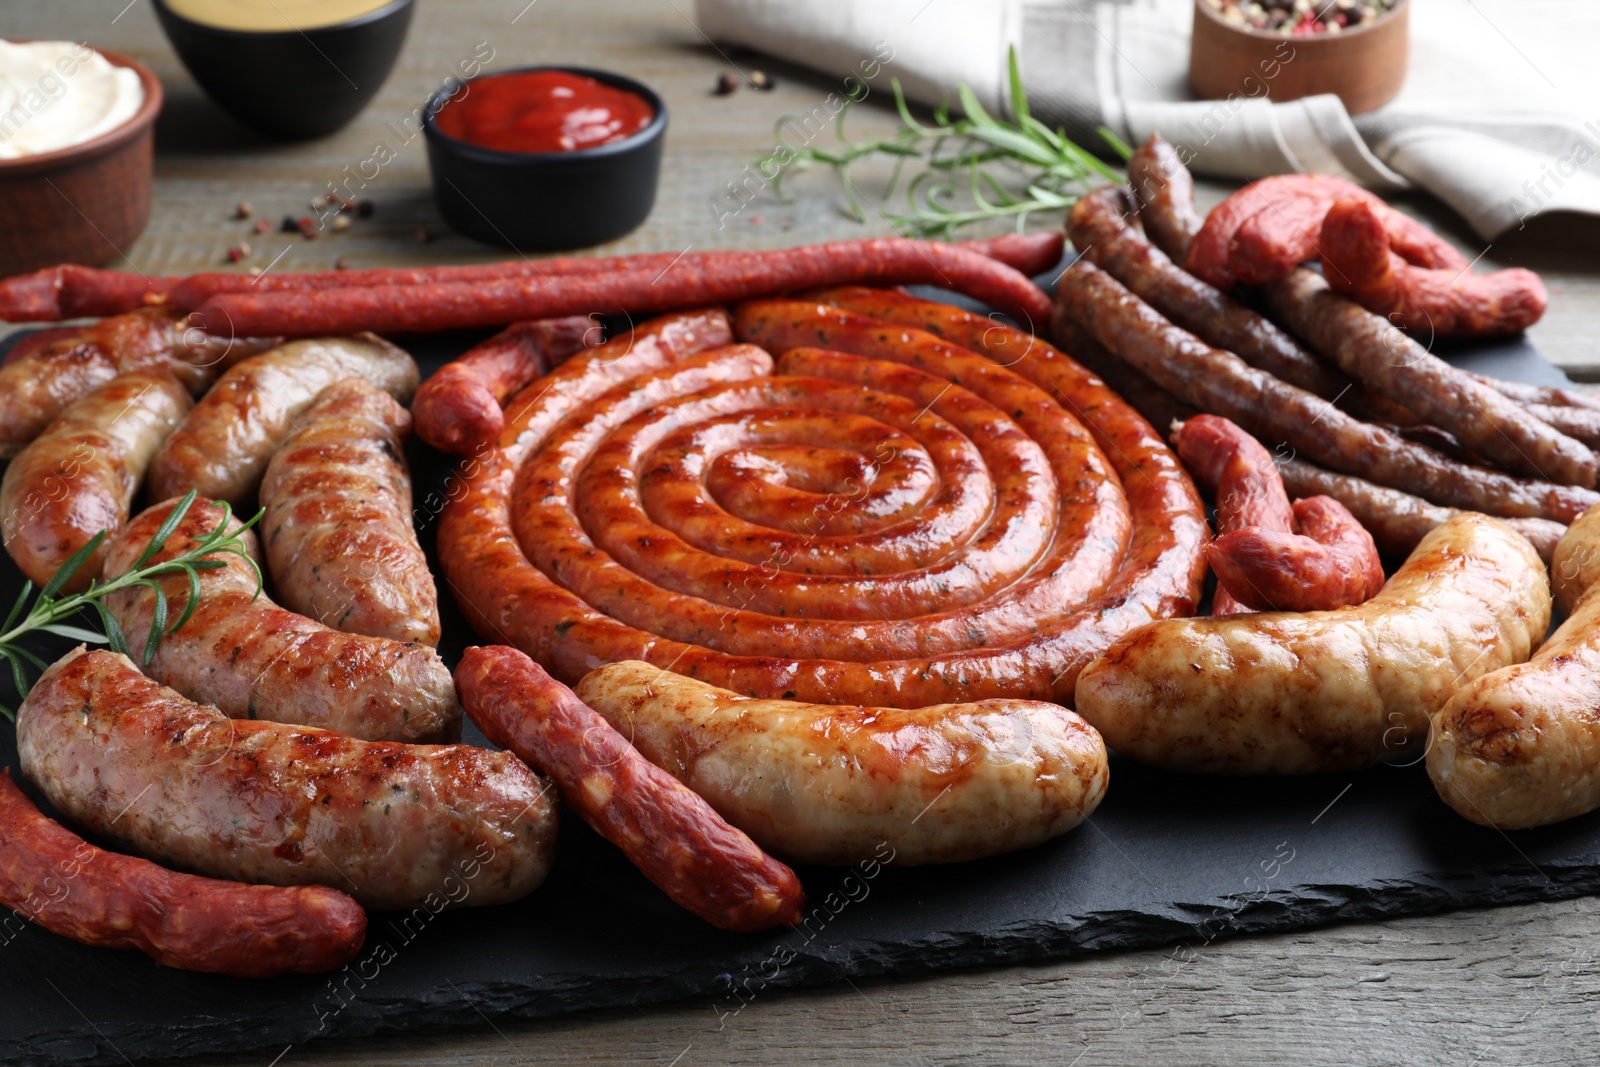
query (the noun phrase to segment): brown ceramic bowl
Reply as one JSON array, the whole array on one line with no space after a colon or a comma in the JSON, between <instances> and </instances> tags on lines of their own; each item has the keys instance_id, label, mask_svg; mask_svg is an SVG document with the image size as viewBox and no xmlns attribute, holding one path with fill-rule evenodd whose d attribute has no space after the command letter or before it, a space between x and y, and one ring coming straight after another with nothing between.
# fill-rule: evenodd
<instances>
[{"instance_id":1,"label":"brown ceramic bowl","mask_svg":"<svg viewBox=\"0 0 1600 1067\"><path fill-rule=\"evenodd\" d=\"M121 126L90 141L48 153L0 161L0 277L66 262L100 266L124 252L145 228L150 214L153 171L153 124L164 100L160 83L148 68L119 53L97 49L111 64L136 70L146 97L136 114Z\"/></svg>"},{"instance_id":2,"label":"brown ceramic bowl","mask_svg":"<svg viewBox=\"0 0 1600 1067\"><path fill-rule=\"evenodd\" d=\"M1338 95L1351 115L1374 110L1396 97L1405 79L1409 37L1409 0L1399 0L1393 10L1364 26L1334 34L1288 36L1256 30L1227 21L1203 0L1195 0L1189 76L1191 86L1201 98L1266 97L1278 103L1324 93Z\"/></svg>"}]
</instances>

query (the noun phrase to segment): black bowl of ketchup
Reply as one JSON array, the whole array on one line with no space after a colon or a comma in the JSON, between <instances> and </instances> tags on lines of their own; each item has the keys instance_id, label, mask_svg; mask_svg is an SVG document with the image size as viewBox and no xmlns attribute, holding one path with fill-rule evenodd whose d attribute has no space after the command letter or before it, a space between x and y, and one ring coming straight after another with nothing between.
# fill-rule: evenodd
<instances>
[{"instance_id":1,"label":"black bowl of ketchup","mask_svg":"<svg viewBox=\"0 0 1600 1067\"><path fill-rule=\"evenodd\" d=\"M436 203L445 220L459 232L484 242L527 251L563 250L592 246L620 237L642 224L654 205L668 113L658 95L642 83L611 72L577 67L531 67L483 75L430 99L423 120Z\"/></svg>"}]
</instances>

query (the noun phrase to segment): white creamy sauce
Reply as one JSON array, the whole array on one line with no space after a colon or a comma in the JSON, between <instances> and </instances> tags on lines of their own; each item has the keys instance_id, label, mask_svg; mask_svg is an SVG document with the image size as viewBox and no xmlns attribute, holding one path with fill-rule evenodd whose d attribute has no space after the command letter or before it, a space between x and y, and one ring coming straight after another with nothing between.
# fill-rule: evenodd
<instances>
[{"instance_id":1,"label":"white creamy sauce","mask_svg":"<svg viewBox=\"0 0 1600 1067\"><path fill-rule=\"evenodd\" d=\"M92 140L121 126L135 115L144 101L144 91L136 71L113 65L87 45L68 41L45 41L18 43L0 40L0 159L11 159L55 151Z\"/></svg>"}]
</instances>

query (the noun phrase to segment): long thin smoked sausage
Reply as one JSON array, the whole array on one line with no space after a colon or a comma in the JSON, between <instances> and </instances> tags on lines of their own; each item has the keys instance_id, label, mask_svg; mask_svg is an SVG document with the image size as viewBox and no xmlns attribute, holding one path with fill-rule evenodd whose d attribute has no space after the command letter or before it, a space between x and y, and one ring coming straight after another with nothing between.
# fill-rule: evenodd
<instances>
[{"instance_id":1,"label":"long thin smoked sausage","mask_svg":"<svg viewBox=\"0 0 1600 1067\"><path fill-rule=\"evenodd\" d=\"M1352 476L1331 472L1291 456L1276 457L1277 468L1289 493L1295 498L1325 496L1340 501L1365 528L1385 555L1398 558L1408 555L1429 531L1443 524L1462 511L1430 503L1422 498ZM1503 520L1533 544L1541 559L1549 565L1558 541L1568 528L1563 524L1540 518L1508 518Z\"/></svg>"},{"instance_id":2,"label":"long thin smoked sausage","mask_svg":"<svg viewBox=\"0 0 1600 1067\"><path fill-rule=\"evenodd\" d=\"M436 449L450 454L469 455L493 446L504 426L503 404L516 392L566 358L602 339L600 326L584 315L513 324L439 369L419 386L411 407L417 436Z\"/></svg>"},{"instance_id":3,"label":"long thin smoked sausage","mask_svg":"<svg viewBox=\"0 0 1600 1067\"><path fill-rule=\"evenodd\" d=\"M1136 150L1128 161L1129 182L1138 202L1139 216L1152 243L1178 265L1186 260L1191 242L1204 223L1194 208L1194 182L1176 149L1157 134L1151 134L1147 141Z\"/></svg>"},{"instance_id":4,"label":"long thin smoked sausage","mask_svg":"<svg viewBox=\"0 0 1600 1067\"><path fill-rule=\"evenodd\" d=\"M173 288L169 300L181 309L192 310L211 297L228 293L261 293L373 287L481 283L516 278L550 278L562 276L627 272L659 273L686 259L692 263L728 253L668 253L602 257L573 257L509 261L489 264L311 272L281 272L260 276L220 272L190 275ZM994 239L957 242L954 246L993 259L1030 276L1049 270L1060 260L1064 240L1059 232L1045 231L1028 235L1010 234Z\"/></svg>"},{"instance_id":5,"label":"long thin smoked sausage","mask_svg":"<svg viewBox=\"0 0 1600 1067\"><path fill-rule=\"evenodd\" d=\"M1131 223L1123 187L1106 187L1081 197L1068 215L1068 232L1075 246L1089 259L1175 323L1218 348L1232 352L1247 363L1338 405L1371 422L1406 423L1415 419L1406 409L1380 395L1367 395L1353 379L1308 352L1272 322L1180 268L1143 237Z\"/></svg>"},{"instance_id":6,"label":"long thin smoked sausage","mask_svg":"<svg viewBox=\"0 0 1600 1067\"><path fill-rule=\"evenodd\" d=\"M506 747L554 779L565 803L612 843L676 903L717 927L740 932L753 932L800 921L804 900L799 880L788 867L764 853L749 837L729 824L700 796L645 758L601 716L519 650L501 646L467 648L455 675L468 714L492 743Z\"/></svg>"},{"instance_id":7,"label":"long thin smoked sausage","mask_svg":"<svg viewBox=\"0 0 1600 1067\"><path fill-rule=\"evenodd\" d=\"M249 333L270 322L287 335L413 332L499 325L520 320L575 314L640 313L734 301L839 284L933 284L970 295L1023 322L1043 325L1048 320L1049 300L1024 274L982 255L941 242L890 238L806 246L782 251L689 254L667 269L541 278L514 278L475 283L350 288L308 293L226 294L210 299L196 310L196 320L222 333Z\"/></svg>"},{"instance_id":8,"label":"long thin smoked sausage","mask_svg":"<svg viewBox=\"0 0 1600 1067\"><path fill-rule=\"evenodd\" d=\"M1081 260L1064 274L1056 299L1103 344L1184 402L1233 420L1264 441L1289 443L1296 451L1321 464L1414 493L1434 502L1498 515L1536 517L1568 522L1600 500L1592 489L1538 482L1454 463L1383 428L1362 423L1315 396L1249 367L1234 355L1214 349L1170 323L1103 272Z\"/></svg>"},{"instance_id":9,"label":"long thin smoked sausage","mask_svg":"<svg viewBox=\"0 0 1600 1067\"><path fill-rule=\"evenodd\" d=\"M363 944L367 918L359 905L345 893L322 886L284 887L249 885L170 871L144 859L111 853L90 844L38 811L5 770L0 769L0 904L53 932L87 945L142 951L163 965L184 970L249 977L329 971L353 960Z\"/></svg>"},{"instance_id":10,"label":"long thin smoked sausage","mask_svg":"<svg viewBox=\"0 0 1600 1067\"><path fill-rule=\"evenodd\" d=\"M130 312L157 301L183 279L176 276L153 276L104 270L75 264L64 264L0 280L0 320L15 322L32 321L55 321L84 317L108 317Z\"/></svg>"},{"instance_id":11,"label":"long thin smoked sausage","mask_svg":"<svg viewBox=\"0 0 1600 1067\"><path fill-rule=\"evenodd\" d=\"M1285 326L1348 373L1392 398L1403 398L1405 406L1425 420L1453 434L1461 443L1509 470L1571 486L1593 487L1600 464L1592 450L1537 419L1510 399L1444 362L1397 328L1331 288L1320 274L1298 267L1285 278L1267 288L1265 297L1272 314Z\"/></svg>"}]
</instances>

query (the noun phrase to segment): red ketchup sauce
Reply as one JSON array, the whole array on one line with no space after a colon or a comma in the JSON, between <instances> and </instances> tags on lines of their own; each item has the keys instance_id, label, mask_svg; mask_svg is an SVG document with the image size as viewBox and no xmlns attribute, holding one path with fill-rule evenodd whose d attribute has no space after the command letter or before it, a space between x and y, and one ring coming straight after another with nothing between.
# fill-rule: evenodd
<instances>
[{"instance_id":1,"label":"red ketchup sauce","mask_svg":"<svg viewBox=\"0 0 1600 1067\"><path fill-rule=\"evenodd\" d=\"M651 104L639 96L588 77L557 70L536 70L483 77L468 83L467 91L446 104L433 119L441 133L480 147L518 153L556 153L590 148L627 138L645 129L655 117Z\"/></svg>"}]
</instances>

